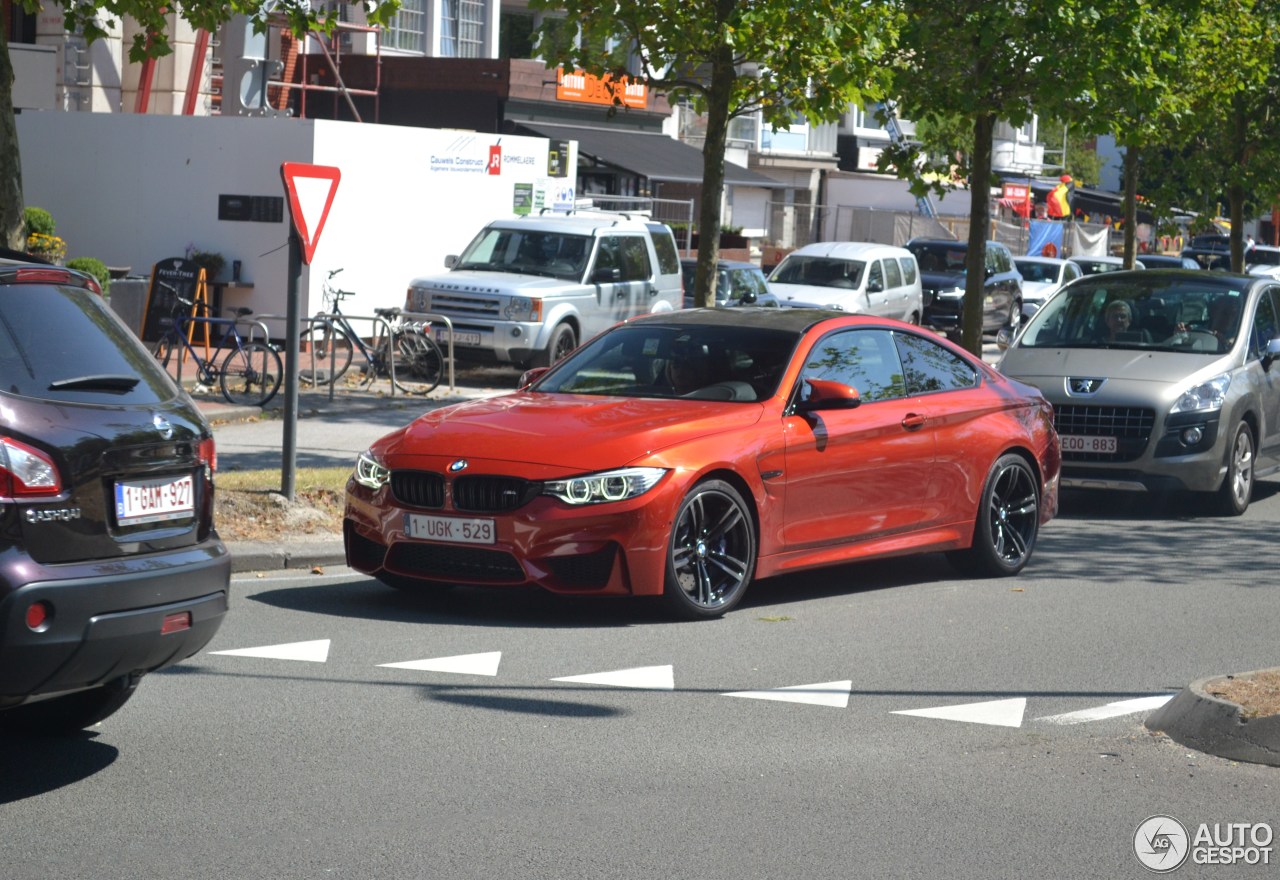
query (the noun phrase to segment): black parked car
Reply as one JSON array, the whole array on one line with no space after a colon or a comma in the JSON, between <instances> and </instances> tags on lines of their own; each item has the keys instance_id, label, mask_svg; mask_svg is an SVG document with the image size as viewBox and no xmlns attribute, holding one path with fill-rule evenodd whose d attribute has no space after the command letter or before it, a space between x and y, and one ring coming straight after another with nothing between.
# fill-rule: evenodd
<instances>
[{"instance_id":1,"label":"black parked car","mask_svg":"<svg viewBox=\"0 0 1280 880\"><path fill-rule=\"evenodd\" d=\"M919 267L924 295L923 325L952 334L958 333L963 326L962 310L965 287L967 242L935 239L913 239L904 246L915 255ZM1022 319L1022 279L1009 249L999 242L987 241L985 259L985 305L982 325L984 333L994 334L1004 327L1016 327Z\"/></svg>"},{"instance_id":2,"label":"black parked car","mask_svg":"<svg viewBox=\"0 0 1280 880\"><path fill-rule=\"evenodd\" d=\"M217 631L228 607L230 558L213 525L214 440L205 418L104 302L93 279L68 269L0 260L0 731L34 734L72 732L97 722L123 705L145 674L179 662L203 648Z\"/></svg>"},{"instance_id":3,"label":"black parked car","mask_svg":"<svg viewBox=\"0 0 1280 880\"><path fill-rule=\"evenodd\" d=\"M765 275L759 267L750 262L722 260L717 263L716 306L752 306L779 307L779 299L770 291ZM681 263L684 288L684 308L691 308L694 304L696 258L682 258Z\"/></svg>"}]
</instances>

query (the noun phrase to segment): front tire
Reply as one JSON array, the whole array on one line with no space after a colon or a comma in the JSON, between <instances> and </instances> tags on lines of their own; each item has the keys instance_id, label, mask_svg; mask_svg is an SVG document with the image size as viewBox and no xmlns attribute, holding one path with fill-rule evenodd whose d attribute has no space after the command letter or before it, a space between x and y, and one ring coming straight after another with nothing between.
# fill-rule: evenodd
<instances>
[{"instance_id":1,"label":"front tire","mask_svg":"<svg viewBox=\"0 0 1280 880\"><path fill-rule=\"evenodd\" d=\"M275 349L264 343L250 341L240 349L232 350L222 364L220 383L224 397L229 403L246 405L263 406L275 396L282 382L283 370L281 357Z\"/></svg>"},{"instance_id":2,"label":"front tire","mask_svg":"<svg viewBox=\"0 0 1280 880\"><path fill-rule=\"evenodd\" d=\"M1219 513L1226 516L1240 516L1245 512L1250 504L1254 482L1253 466L1254 462L1254 443L1252 431L1247 423L1243 422L1237 424L1228 452L1227 471L1216 498Z\"/></svg>"},{"instance_id":3,"label":"front tire","mask_svg":"<svg viewBox=\"0 0 1280 880\"><path fill-rule=\"evenodd\" d=\"M545 367L553 365L564 358L577 347L578 343L576 332L572 326L566 323L558 324L552 334L547 349L533 358L532 362L535 367Z\"/></svg>"},{"instance_id":4,"label":"front tire","mask_svg":"<svg viewBox=\"0 0 1280 880\"><path fill-rule=\"evenodd\" d=\"M720 617L740 602L753 576L757 549L752 515L740 494L729 482L709 480L695 486L681 503L676 513L668 545L664 598L673 614L684 619L702 620Z\"/></svg>"},{"instance_id":5,"label":"front tire","mask_svg":"<svg viewBox=\"0 0 1280 880\"><path fill-rule=\"evenodd\" d=\"M137 687L138 678L122 678L99 687L29 704L0 712L0 732L22 736L58 736L76 733L101 721L119 709L131 698Z\"/></svg>"},{"instance_id":6,"label":"front tire","mask_svg":"<svg viewBox=\"0 0 1280 880\"><path fill-rule=\"evenodd\" d=\"M948 552L947 557L957 569L968 575L993 577L1013 575L1020 571L1030 558L1038 534L1039 522L1039 491L1037 477L1022 456L1010 453L999 458L991 469L983 489L974 529L973 542L969 549Z\"/></svg>"}]
</instances>

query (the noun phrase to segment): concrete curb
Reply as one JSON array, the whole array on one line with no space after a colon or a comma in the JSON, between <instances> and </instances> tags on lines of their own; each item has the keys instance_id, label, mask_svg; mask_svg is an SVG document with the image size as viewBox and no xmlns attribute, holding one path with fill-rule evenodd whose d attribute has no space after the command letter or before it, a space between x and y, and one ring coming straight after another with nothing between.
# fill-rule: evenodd
<instances>
[{"instance_id":1,"label":"concrete curb","mask_svg":"<svg viewBox=\"0 0 1280 880\"><path fill-rule=\"evenodd\" d=\"M1234 760L1280 767L1280 715L1246 719L1240 715L1240 706L1213 696L1206 691L1207 685L1224 677L1220 674L1196 680L1145 720L1145 727L1154 732L1162 732L1180 744L1204 753ZM1234 673L1238 678L1255 673ZM1278 670L1257 670L1263 672Z\"/></svg>"},{"instance_id":2,"label":"concrete curb","mask_svg":"<svg viewBox=\"0 0 1280 880\"><path fill-rule=\"evenodd\" d=\"M288 570L309 571L318 566L344 566L346 562L345 553L341 538L290 543L285 545L261 542L228 542L227 547L231 556L233 573Z\"/></svg>"}]
</instances>

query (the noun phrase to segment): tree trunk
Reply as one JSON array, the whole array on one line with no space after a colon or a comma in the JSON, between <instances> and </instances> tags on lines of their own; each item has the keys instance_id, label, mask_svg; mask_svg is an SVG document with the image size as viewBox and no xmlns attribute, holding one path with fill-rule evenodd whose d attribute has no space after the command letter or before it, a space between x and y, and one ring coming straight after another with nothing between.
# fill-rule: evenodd
<instances>
[{"instance_id":1,"label":"tree trunk","mask_svg":"<svg viewBox=\"0 0 1280 880\"><path fill-rule=\"evenodd\" d=\"M730 102L736 73L731 46L721 46L711 64L711 75L707 93L707 125L703 151L704 172L699 215L699 245L695 276L695 305L703 307L714 307L717 277L716 267L719 257L719 234L721 223L721 206L724 188L724 169Z\"/></svg>"},{"instance_id":2,"label":"tree trunk","mask_svg":"<svg viewBox=\"0 0 1280 880\"><path fill-rule=\"evenodd\" d=\"M14 72L9 55L5 26L0 16L0 245L14 250L25 251L25 220L20 161L13 97Z\"/></svg>"},{"instance_id":3,"label":"tree trunk","mask_svg":"<svg viewBox=\"0 0 1280 880\"><path fill-rule=\"evenodd\" d=\"M1229 219L1231 226L1229 236L1231 271L1242 274L1245 270L1244 233L1244 202L1247 194L1240 182L1239 174L1244 173L1248 162L1248 120L1240 99L1236 98L1232 103L1231 113L1234 132L1232 149L1234 153L1232 166L1237 170L1228 183L1227 190Z\"/></svg>"},{"instance_id":4,"label":"tree trunk","mask_svg":"<svg viewBox=\"0 0 1280 880\"><path fill-rule=\"evenodd\" d=\"M994 115L985 112L977 115L974 121L974 148L970 174L970 191L971 195L970 224L966 257L966 283L962 312L961 343L964 348L978 356L982 355L982 334L985 307L986 249L990 219L990 183L992 163L993 134L995 121Z\"/></svg>"},{"instance_id":5,"label":"tree trunk","mask_svg":"<svg viewBox=\"0 0 1280 880\"><path fill-rule=\"evenodd\" d=\"M1136 203L1140 158L1138 146L1127 144L1125 150L1122 169L1123 186L1124 267L1130 269L1135 268L1136 252ZM1109 230L1106 234L1109 243Z\"/></svg>"}]
</instances>

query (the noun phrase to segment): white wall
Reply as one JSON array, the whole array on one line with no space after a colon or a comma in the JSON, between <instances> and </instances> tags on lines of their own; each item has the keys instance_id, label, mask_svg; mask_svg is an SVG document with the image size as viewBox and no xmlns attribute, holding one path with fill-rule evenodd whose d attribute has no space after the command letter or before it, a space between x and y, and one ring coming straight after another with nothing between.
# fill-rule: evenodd
<instances>
[{"instance_id":1,"label":"white wall","mask_svg":"<svg viewBox=\"0 0 1280 880\"><path fill-rule=\"evenodd\" d=\"M152 116L27 111L17 116L26 204L50 210L71 256L94 256L111 266L131 266L134 274L149 274L155 261L186 254L188 246L225 255L227 280L234 260L242 260L242 279L254 288L229 291L223 307L246 305L258 313L286 313L288 208L281 223L218 220L218 194L286 197L279 166L286 161L338 166L342 178L313 259L314 273L304 267L301 283L304 315L322 309L321 283L331 268L344 267L339 286L359 293L342 304L347 313L369 315L375 307L402 305L409 279L442 268L445 255L459 252L486 221L511 214L516 183L530 185L545 203L573 201L576 179L547 179L547 139L288 118ZM503 161L500 175L485 174L491 145L499 144ZM577 166L576 142L566 167ZM282 326L272 326L273 335L284 336Z\"/></svg>"}]
</instances>

